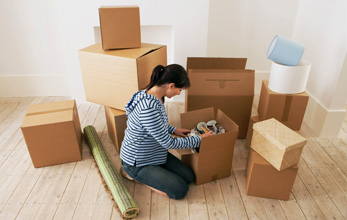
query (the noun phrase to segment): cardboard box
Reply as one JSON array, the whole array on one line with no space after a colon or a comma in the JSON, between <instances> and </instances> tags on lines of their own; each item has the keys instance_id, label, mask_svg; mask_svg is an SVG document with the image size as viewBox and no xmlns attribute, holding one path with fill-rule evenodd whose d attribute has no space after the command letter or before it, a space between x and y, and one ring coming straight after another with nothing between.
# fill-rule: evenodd
<instances>
[{"instance_id":1,"label":"cardboard box","mask_svg":"<svg viewBox=\"0 0 347 220\"><path fill-rule=\"evenodd\" d=\"M40 167L71 162L82 160L82 133L77 109L75 100L70 100L68 101L39 104L30 106L22 124L21 129L29 152L33 163L34 167Z\"/></svg>"},{"instance_id":2,"label":"cardboard box","mask_svg":"<svg viewBox=\"0 0 347 220\"><path fill-rule=\"evenodd\" d=\"M245 70L247 58L188 58L187 65L188 74L191 82L191 87L186 92L186 111L191 111L209 107L214 107L216 113L219 108L236 123L239 125L239 134L238 138L246 138L247 130L251 114L254 94L254 70Z\"/></svg>"},{"instance_id":3,"label":"cardboard box","mask_svg":"<svg viewBox=\"0 0 347 220\"><path fill-rule=\"evenodd\" d=\"M278 170L282 170L294 165L298 164L304 146L307 142L305 138L300 135L296 132L287 127L280 122L275 119L270 119L253 124L253 135L251 143L251 147L272 165Z\"/></svg>"},{"instance_id":4,"label":"cardboard box","mask_svg":"<svg viewBox=\"0 0 347 220\"><path fill-rule=\"evenodd\" d=\"M271 91L268 87L268 81L264 80L262 83L262 86L259 101L258 109L259 119L262 121L267 119L274 118L281 122L293 130L298 131L300 130L301 126L304 116L309 97L306 92L301 93L297 94L284 94L278 93Z\"/></svg>"},{"instance_id":5,"label":"cardboard box","mask_svg":"<svg viewBox=\"0 0 347 220\"><path fill-rule=\"evenodd\" d=\"M125 105L129 102L133 94L147 86L150 81L150 77L154 68L159 64L165 66L167 65L167 55L166 46L142 43L141 48L121 50L110 50L106 51L102 49L101 44L99 43L80 50L79 55L80 62L84 86L87 101L93 102L101 105L105 105L117 109L124 110Z\"/></svg>"},{"instance_id":6,"label":"cardboard box","mask_svg":"<svg viewBox=\"0 0 347 220\"><path fill-rule=\"evenodd\" d=\"M139 6L103 6L99 8L100 28L101 32L102 44L103 49L112 49L133 48L137 48L141 47L141 38L140 19Z\"/></svg>"},{"instance_id":7,"label":"cardboard box","mask_svg":"<svg viewBox=\"0 0 347 220\"><path fill-rule=\"evenodd\" d=\"M253 134L253 124L259 122L260 120L259 121L259 116L254 116L250 118L249 123L247 134L247 136L245 142L245 146L248 148L250 148L252 138Z\"/></svg>"},{"instance_id":8,"label":"cardboard box","mask_svg":"<svg viewBox=\"0 0 347 220\"><path fill-rule=\"evenodd\" d=\"M268 198L284 200L288 200L298 171L298 166L296 165L280 171L277 170L256 152L250 148L247 166L246 192L247 195Z\"/></svg>"},{"instance_id":9,"label":"cardboard box","mask_svg":"<svg viewBox=\"0 0 347 220\"><path fill-rule=\"evenodd\" d=\"M121 145L124 138L125 128L126 130L127 124L127 119L126 112L124 111L108 107L109 106L104 106L105 110L106 119L109 137L115 146L117 152L120 153Z\"/></svg>"},{"instance_id":10,"label":"cardboard box","mask_svg":"<svg viewBox=\"0 0 347 220\"><path fill-rule=\"evenodd\" d=\"M207 108L199 110L183 113L181 115L181 123L182 127L189 129L195 128L199 122L203 121L216 120L218 124L225 128L226 133L211 136L203 138L200 145L199 153L192 153L191 149L179 150L175 150L184 164L186 164L192 168L195 174L195 183L198 185L219 179L230 176L235 143L238 135L238 125L219 109L215 117L214 108Z\"/></svg>"}]
</instances>

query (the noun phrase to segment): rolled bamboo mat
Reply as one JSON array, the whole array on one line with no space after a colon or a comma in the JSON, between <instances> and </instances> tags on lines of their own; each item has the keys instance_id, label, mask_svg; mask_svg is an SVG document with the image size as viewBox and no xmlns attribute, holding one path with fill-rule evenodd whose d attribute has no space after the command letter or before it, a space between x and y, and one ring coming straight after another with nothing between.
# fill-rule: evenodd
<instances>
[{"instance_id":1,"label":"rolled bamboo mat","mask_svg":"<svg viewBox=\"0 0 347 220\"><path fill-rule=\"evenodd\" d=\"M118 208L124 218L133 218L137 216L139 212L138 206L124 185L119 174L116 171L113 165L107 156L107 155L94 127L90 125L84 128L84 133L88 143L91 150L100 172L109 189Z\"/></svg>"}]
</instances>

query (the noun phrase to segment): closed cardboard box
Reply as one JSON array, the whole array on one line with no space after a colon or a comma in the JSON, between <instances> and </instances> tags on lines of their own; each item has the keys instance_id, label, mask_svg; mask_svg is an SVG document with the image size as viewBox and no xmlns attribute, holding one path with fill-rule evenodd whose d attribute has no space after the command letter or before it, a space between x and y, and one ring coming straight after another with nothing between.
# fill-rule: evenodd
<instances>
[{"instance_id":1,"label":"closed cardboard box","mask_svg":"<svg viewBox=\"0 0 347 220\"><path fill-rule=\"evenodd\" d=\"M296 132L287 127L275 119L270 119L253 124L253 134L251 144L251 148L261 155L265 159L273 166L278 170L282 170L294 165L298 164L303 148L306 143L306 139L300 135Z\"/></svg>"},{"instance_id":2,"label":"closed cardboard box","mask_svg":"<svg viewBox=\"0 0 347 220\"><path fill-rule=\"evenodd\" d=\"M101 32L102 44L103 49L113 49L132 48L136 48L141 47L141 40L140 21L139 6L103 6L99 8L100 28Z\"/></svg>"},{"instance_id":3,"label":"closed cardboard box","mask_svg":"<svg viewBox=\"0 0 347 220\"><path fill-rule=\"evenodd\" d=\"M124 138L124 133L127 126L127 119L126 112L124 111L108 107L109 106L104 106L105 110L106 119L109 137L115 146L117 152L120 153L121 145Z\"/></svg>"},{"instance_id":4,"label":"closed cardboard box","mask_svg":"<svg viewBox=\"0 0 347 220\"><path fill-rule=\"evenodd\" d=\"M254 116L250 118L249 123L247 134L247 136L245 142L245 146L248 148L250 148L252 138L253 134L253 124L259 122L260 120L259 121L259 116Z\"/></svg>"},{"instance_id":5,"label":"closed cardboard box","mask_svg":"<svg viewBox=\"0 0 347 220\"><path fill-rule=\"evenodd\" d=\"M83 81L87 101L93 102L101 105L105 105L117 109L124 110L125 105L129 102L133 94L139 90L144 88L150 81L150 77L154 68L158 65L167 66L167 55L166 46L151 44L142 44L141 48L121 50L111 50L107 51L103 50L100 43L99 43L80 50L79 55Z\"/></svg>"},{"instance_id":6,"label":"closed cardboard box","mask_svg":"<svg viewBox=\"0 0 347 220\"><path fill-rule=\"evenodd\" d=\"M247 130L251 113L254 94L254 70L245 70L246 60L245 58L188 58L187 67L189 78L190 78L191 86L186 92L186 111L190 111L210 107L214 107L216 113L219 108L239 126L239 133L238 138L246 138Z\"/></svg>"},{"instance_id":7,"label":"closed cardboard box","mask_svg":"<svg viewBox=\"0 0 347 220\"><path fill-rule=\"evenodd\" d=\"M284 200L288 200L298 171L298 166L296 165L280 171L277 170L269 163L256 152L250 148L247 166L246 192L247 195L268 198Z\"/></svg>"},{"instance_id":8,"label":"closed cardboard box","mask_svg":"<svg viewBox=\"0 0 347 220\"><path fill-rule=\"evenodd\" d=\"M309 97L306 92L301 93L297 94L284 94L278 93L271 91L268 87L268 81L263 80L262 85L259 101L258 110L259 118L261 121L267 119L274 118L281 122L293 130L298 131L300 130L306 109Z\"/></svg>"},{"instance_id":9,"label":"closed cardboard box","mask_svg":"<svg viewBox=\"0 0 347 220\"><path fill-rule=\"evenodd\" d=\"M78 113L75 101L73 99L68 101L40 104L30 106L21 126L21 128L26 144L32 160L34 167L40 167L71 162L82 160L82 135Z\"/></svg>"},{"instance_id":10,"label":"closed cardboard box","mask_svg":"<svg viewBox=\"0 0 347 220\"><path fill-rule=\"evenodd\" d=\"M199 110L183 113L181 115L181 123L182 127L189 129L195 128L199 122L203 121L206 122L210 120L216 120L218 124L225 128L226 133L211 136L203 138L200 145L199 153L192 153L191 149L180 150L176 150L175 155L179 155L178 157L186 164L192 168L195 174L195 183L198 185L219 179L230 176L235 143L238 135L238 125L219 109L215 117L214 108L207 108Z\"/></svg>"}]
</instances>

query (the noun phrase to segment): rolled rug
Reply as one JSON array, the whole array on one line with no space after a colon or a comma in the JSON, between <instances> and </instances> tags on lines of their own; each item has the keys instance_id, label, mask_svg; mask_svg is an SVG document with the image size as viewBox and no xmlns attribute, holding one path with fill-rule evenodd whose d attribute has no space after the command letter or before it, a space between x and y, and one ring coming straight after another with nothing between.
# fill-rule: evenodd
<instances>
[{"instance_id":1,"label":"rolled rug","mask_svg":"<svg viewBox=\"0 0 347 220\"><path fill-rule=\"evenodd\" d=\"M116 172L114 167L107 155L94 127L90 125L84 128L84 133L87 140L89 146L96 162L101 174L109 189L121 213L124 218L132 218L136 217L139 212L138 206L122 182L120 175Z\"/></svg>"}]
</instances>

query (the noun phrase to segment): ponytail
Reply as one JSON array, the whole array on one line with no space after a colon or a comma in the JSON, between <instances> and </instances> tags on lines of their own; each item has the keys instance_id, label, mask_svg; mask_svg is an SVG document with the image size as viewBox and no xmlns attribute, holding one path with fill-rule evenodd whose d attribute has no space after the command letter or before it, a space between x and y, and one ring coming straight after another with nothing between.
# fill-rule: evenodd
<instances>
[{"instance_id":1,"label":"ponytail","mask_svg":"<svg viewBox=\"0 0 347 220\"><path fill-rule=\"evenodd\" d=\"M148 90L155 86L161 86L168 83L174 83L176 88L189 88L190 86L190 82L187 74L184 68L181 66L177 64L172 64L165 67L161 65L156 66L153 70L151 75L150 82L144 89Z\"/></svg>"}]
</instances>

